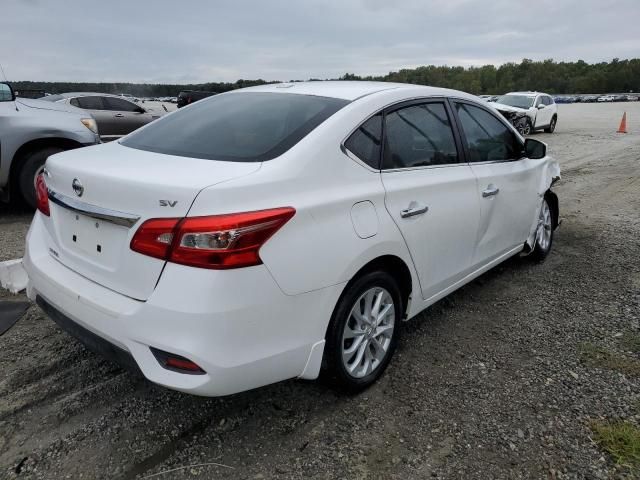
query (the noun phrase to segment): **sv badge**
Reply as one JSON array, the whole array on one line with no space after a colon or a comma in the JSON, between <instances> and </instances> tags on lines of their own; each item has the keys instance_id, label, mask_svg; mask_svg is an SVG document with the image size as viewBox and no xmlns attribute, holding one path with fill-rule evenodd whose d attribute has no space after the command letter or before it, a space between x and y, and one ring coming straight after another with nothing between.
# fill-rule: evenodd
<instances>
[{"instance_id":1,"label":"sv badge","mask_svg":"<svg viewBox=\"0 0 640 480\"><path fill-rule=\"evenodd\" d=\"M175 207L178 202L179 201L167 200L159 200L159 205L163 207L167 207L168 206L173 208L174 207Z\"/></svg>"}]
</instances>

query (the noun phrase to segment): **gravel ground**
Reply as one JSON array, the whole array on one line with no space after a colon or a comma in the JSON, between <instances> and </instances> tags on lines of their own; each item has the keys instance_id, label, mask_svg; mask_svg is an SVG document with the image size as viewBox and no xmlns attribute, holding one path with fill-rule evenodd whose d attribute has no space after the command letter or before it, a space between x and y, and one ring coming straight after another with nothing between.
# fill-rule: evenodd
<instances>
[{"instance_id":1,"label":"gravel ground","mask_svg":"<svg viewBox=\"0 0 640 480\"><path fill-rule=\"evenodd\" d=\"M190 479L347 478L463 478L492 479L537 478L632 478L639 473L617 466L593 441L589 423L595 419L621 419L640 423L640 378L580 361L580 347L585 341L627 357L620 338L640 331L640 140L639 131L640 104L560 105L557 133L534 135L547 143L563 167L563 179L557 187L564 221L556 236L553 251L545 263L537 264L514 258L474 281L407 323L395 358L379 383L358 396L343 396L316 382L289 381L226 398L204 399L169 391L137 378L89 352L61 331L35 307L9 332L0 339L0 478L57 478L134 479L185 466L206 463L220 464L185 468L152 478ZM21 256L30 214L11 209L0 210L0 261ZM615 135L623 109L628 112L629 135Z\"/></svg>"}]
</instances>

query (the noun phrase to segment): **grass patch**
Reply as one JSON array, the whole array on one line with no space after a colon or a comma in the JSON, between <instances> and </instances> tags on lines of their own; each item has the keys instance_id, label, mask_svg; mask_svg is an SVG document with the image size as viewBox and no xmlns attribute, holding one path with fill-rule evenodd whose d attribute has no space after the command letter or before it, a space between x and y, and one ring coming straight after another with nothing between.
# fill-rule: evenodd
<instances>
[{"instance_id":1,"label":"grass patch","mask_svg":"<svg viewBox=\"0 0 640 480\"><path fill-rule=\"evenodd\" d=\"M591 428L594 434L594 439L600 447L610 454L616 464L630 468L636 471L640 468L640 428L628 422L622 421L613 422L595 421L591 423Z\"/></svg>"},{"instance_id":2,"label":"grass patch","mask_svg":"<svg viewBox=\"0 0 640 480\"><path fill-rule=\"evenodd\" d=\"M585 364L589 366L618 371L627 375L634 376L640 376L640 361L608 350L602 347L587 342L579 345L579 350L581 361Z\"/></svg>"},{"instance_id":3,"label":"grass patch","mask_svg":"<svg viewBox=\"0 0 640 480\"><path fill-rule=\"evenodd\" d=\"M625 333L621 338L621 344L624 349L633 353L640 353L640 334L632 333Z\"/></svg>"}]
</instances>

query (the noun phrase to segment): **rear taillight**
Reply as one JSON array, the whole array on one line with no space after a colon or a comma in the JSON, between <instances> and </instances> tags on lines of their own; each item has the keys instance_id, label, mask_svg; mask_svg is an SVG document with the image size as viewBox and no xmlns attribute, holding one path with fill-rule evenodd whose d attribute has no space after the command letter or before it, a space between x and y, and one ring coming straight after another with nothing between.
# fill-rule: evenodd
<instances>
[{"instance_id":1,"label":"rear taillight","mask_svg":"<svg viewBox=\"0 0 640 480\"><path fill-rule=\"evenodd\" d=\"M43 214L50 217L50 212L48 194L48 190L43 173L40 173L36 178L35 182L36 202L37 209Z\"/></svg>"},{"instance_id":2,"label":"rear taillight","mask_svg":"<svg viewBox=\"0 0 640 480\"><path fill-rule=\"evenodd\" d=\"M134 236L131 242L131 249L140 253L172 262L196 267L214 269L230 269L262 264L259 251L263 244L295 214L295 209L289 207L243 213L178 219L152 219L143 223Z\"/></svg>"}]
</instances>

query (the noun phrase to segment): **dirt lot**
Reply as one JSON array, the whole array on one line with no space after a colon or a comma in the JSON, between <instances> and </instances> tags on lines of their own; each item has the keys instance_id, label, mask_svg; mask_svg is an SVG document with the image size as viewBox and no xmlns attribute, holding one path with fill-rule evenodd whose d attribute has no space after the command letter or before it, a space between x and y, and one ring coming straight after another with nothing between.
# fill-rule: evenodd
<instances>
[{"instance_id":1,"label":"dirt lot","mask_svg":"<svg viewBox=\"0 0 640 480\"><path fill-rule=\"evenodd\" d=\"M556 237L553 252L543 265L516 258L492 270L406 324L397 354L380 383L359 396L342 396L314 382L291 381L226 398L204 399L165 390L134 377L83 349L33 306L17 326L0 339L0 478L57 478L134 479L193 464L217 462L152 477L161 479L376 478L460 478L471 479L639 477L640 473L618 465L597 444L591 428L594 421L620 419L640 424L640 342L640 285L640 102L632 104L590 104L560 105L557 133L534 135L547 143L563 167L563 179L557 187L564 222ZM0 261L21 256L30 214L7 209L0 211ZM623 110L628 112L630 134L615 134Z\"/></svg>"}]
</instances>

